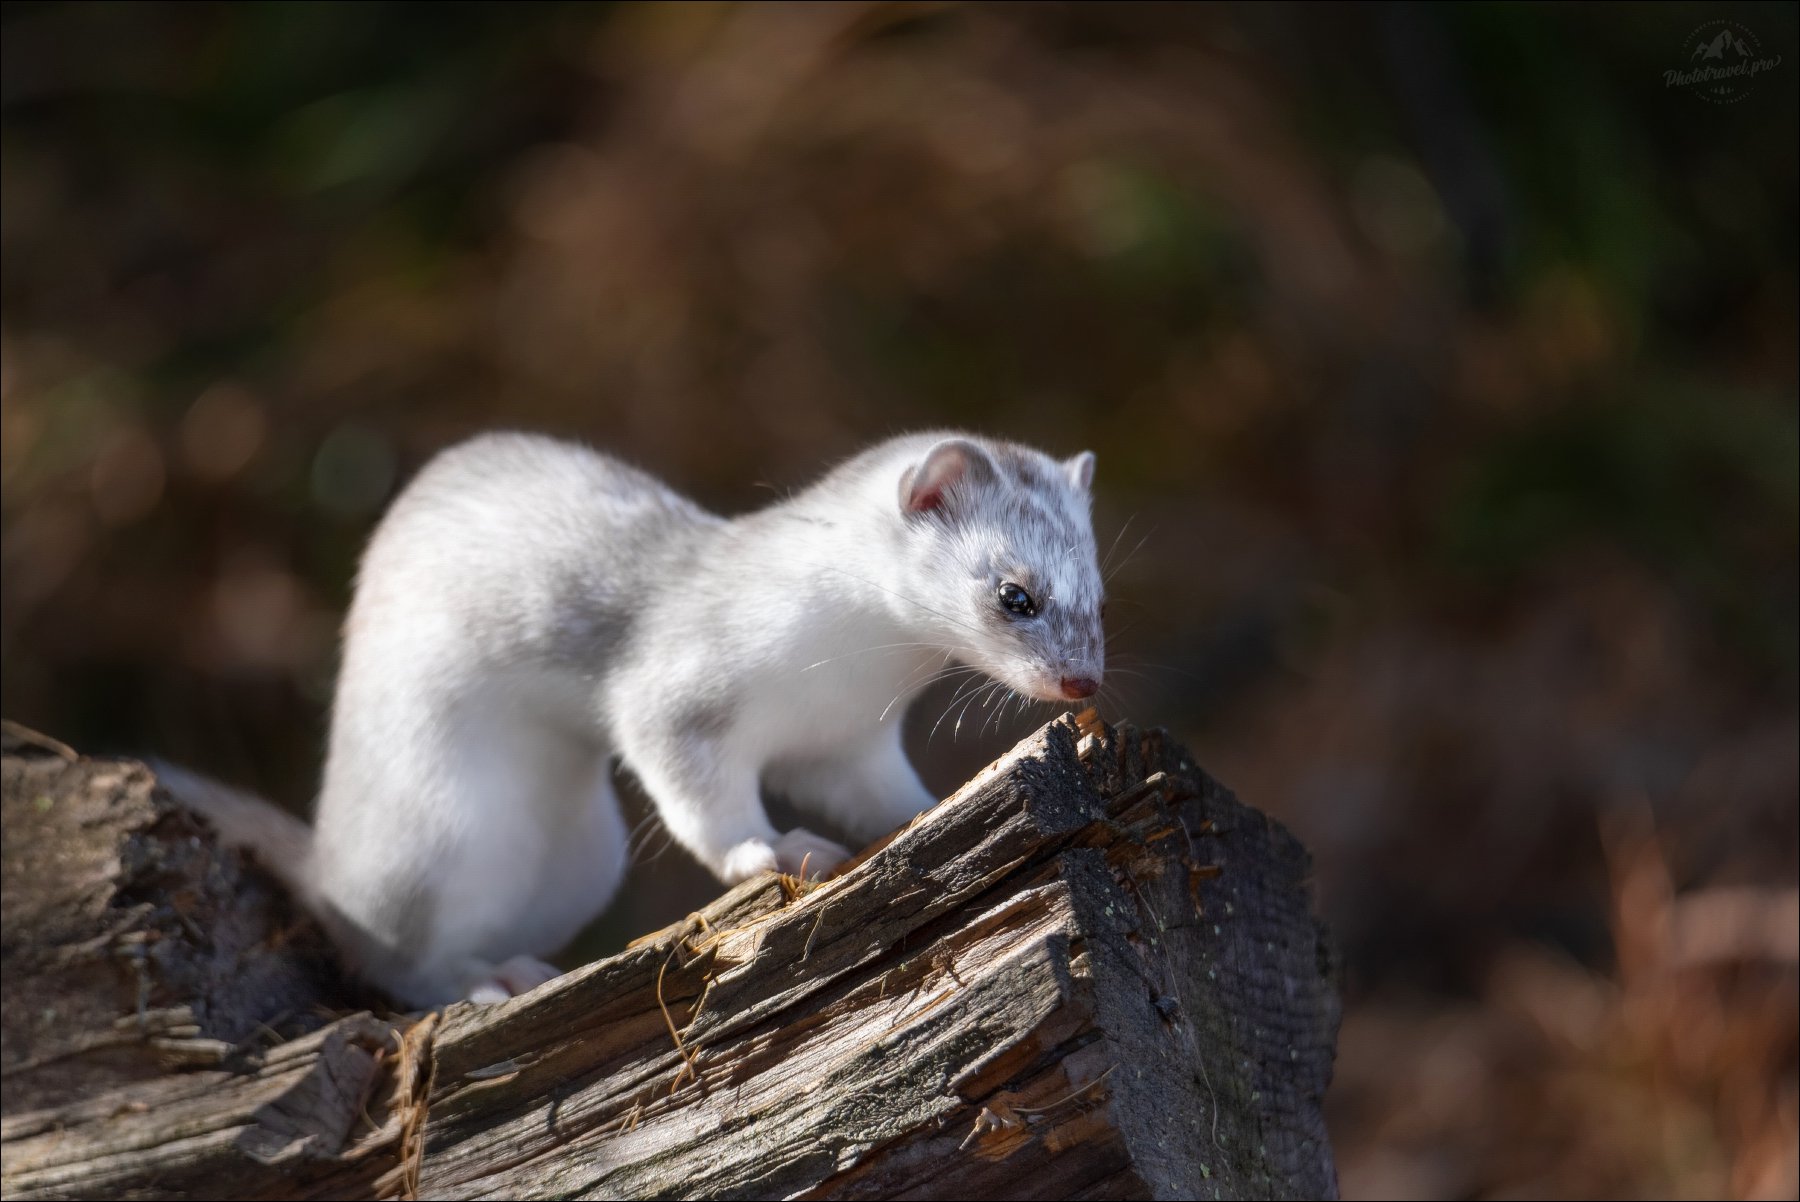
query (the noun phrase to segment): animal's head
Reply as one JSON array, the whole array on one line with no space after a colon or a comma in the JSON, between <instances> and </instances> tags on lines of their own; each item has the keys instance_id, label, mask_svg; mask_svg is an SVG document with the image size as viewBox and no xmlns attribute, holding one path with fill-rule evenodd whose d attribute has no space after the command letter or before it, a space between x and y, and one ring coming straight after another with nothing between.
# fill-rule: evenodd
<instances>
[{"instance_id":1,"label":"animal's head","mask_svg":"<svg viewBox=\"0 0 1800 1202\"><path fill-rule=\"evenodd\" d=\"M919 612L914 619L933 624L935 637L959 649L961 658L1020 693L1041 700L1072 702L1097 693L1104 673L1103 590L1090 514L1095 456L1087 451L1062 461L1023 446L965 437L944 437L921 449L901 471L895 500L901 515L908 581L924 585L906 590L922 605L936 611L935 619Z\"/></svg>"}]
</instances>

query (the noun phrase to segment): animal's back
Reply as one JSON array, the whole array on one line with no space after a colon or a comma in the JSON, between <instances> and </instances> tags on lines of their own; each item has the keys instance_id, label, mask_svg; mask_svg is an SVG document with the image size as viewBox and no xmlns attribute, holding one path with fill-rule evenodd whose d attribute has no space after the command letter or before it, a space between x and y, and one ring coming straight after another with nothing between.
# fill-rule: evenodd
<instances>
[{"instance_id":1,"label":"animal's back","mask_svg":"<svg viewBox=\"0 0 1800 1202\"><path fill-rule=\"evenodd\" d=\"M521 950L546 955L604 903L623 868L624 837L607 783L607 749L594 707L594 686L621 650L649 584L674 568L718 519L627 464L577 445L524 434L494 434L459 444L432 460L394 502L366 549L349 615L316 827L317 888L344 942L382 984L407 997L462 987L452 948L494 962ZM571 848L592 866L586 878L571 883L552 878Z\"/></svg>"},{"instance_id":2,"label":"animal's back","mask_svg":"<svg viewBox=\"0 0 1800 1202\"><path fill-rule=\"evenodd\" d=\"M581 656L595 639L619 638L645 589L688 549L696 531L720 521L652 477L620 461L579 445L527 434L491 434L454 446L429 463L384 517L365 554L349 619L352 633L369 624L393 621L422 636L444 626L460 643L469 639L484 657Z\"/></svg>"}]
</instances>

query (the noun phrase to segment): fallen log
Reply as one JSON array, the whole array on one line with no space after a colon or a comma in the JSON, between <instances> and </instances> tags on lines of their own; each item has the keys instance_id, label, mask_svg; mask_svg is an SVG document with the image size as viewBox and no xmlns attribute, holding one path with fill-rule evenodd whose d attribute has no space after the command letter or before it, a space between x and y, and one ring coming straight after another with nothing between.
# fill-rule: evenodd
<instances>
[{"instance_id":1,"label":"fallen log","mask_svg":"<svg viewBox=\"0 0 1800 1202\"><path fill-rule=\"evenodd\" d=\"M684 921L508 1003L410 1017L368 1008L262 876L213 843L204 822L173 805L141 764L83 759L39 737L10 730L4 760L3 1191L8 1198L615 1197L1329 1197L1337 1186L1320 1107L1330 1073L1339 1011L1323 931L1311 914L1306 853L1282 827L1235 800L1162 733L1108 728L1086 715L1051 721L940 804L821 884L769 876L740 885Z\"/></svg>"}]
</instances>

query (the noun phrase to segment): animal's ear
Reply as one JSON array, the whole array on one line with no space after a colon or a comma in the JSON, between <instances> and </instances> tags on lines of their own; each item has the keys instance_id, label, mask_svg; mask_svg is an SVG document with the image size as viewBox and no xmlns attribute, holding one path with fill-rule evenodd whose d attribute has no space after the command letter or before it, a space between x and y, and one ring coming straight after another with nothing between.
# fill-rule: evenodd
<instances>
[{"instance_id":1,"label":"animal's ear","mask_svg":"<svg viewBox=\"0 0 1800 1202\"><path fill-rule=\"evenodd\" d=\"M945 508L960 483L981 478L992 470L980 449L968 440L952 438L935 443L919 461L906 469L900 480L899 496L902 512L911 515Z\"/></svg>"},{"instance_id":2,"label":"animal's ear","mask_svg":"<svg viewBox=\"0 0 1800 1202\"><path fill-rule=\"evenodd\" d=\"M1086 492L1090 490L1095 470L1096 456L1092 451L1084 451L1064 462L1064 470L1071 484L1079 491Z\"/></svg>"}]
</instances>

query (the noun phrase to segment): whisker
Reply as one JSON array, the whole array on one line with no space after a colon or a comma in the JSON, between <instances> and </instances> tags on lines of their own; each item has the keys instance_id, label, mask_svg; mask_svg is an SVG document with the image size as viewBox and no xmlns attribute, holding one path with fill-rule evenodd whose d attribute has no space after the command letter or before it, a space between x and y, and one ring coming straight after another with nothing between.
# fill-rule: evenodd
<instances>
[{"instance_id":1,"label":"whisker","mask_svg":"<svg viewBox=\"0 0 1800 1202\"><path fill-rule=\"evenodd\" d=\"M1103 575L1122 538L1138 515L1136 512L1129 516L1116 534L1101 565Z\"/></svg>"},{"instance_id":2,"label":"whisker","mask_svg":"<svg viewBox=\"0 0 1800 1202\"><path fill-rule=\"evenodd\" d=\"M958 686L950 700L946 705L927 737L927 747L935 736L938 729L966 692L972 692L982 686L984 680L979 678L972 682L964 682Z\"/></svg>"},{"instance_id":3,"label":"whisker","mask_svg":"<svg viewBox=\"0 0 1800 1202\"><path fill-rule=\"evenodd\" d=\"M903 683L900 689L884 708L878 718L878 722L885 720L889 712L902 698L911 696L937 682L942 680L953 679L964 674L980 672L976 667L960 666L952 668L940 667L926 679L915 684Z\"/></svg>"},{"instance_id":4,"label":"whisker","mask_svg":"<svg viewBox=\"0 0 1800 1202\"><path fill-rule=\"evenodd\" d=\"M646 857L643 862L647 864L653 864L660 860L674 845L673 837L665 830L658 828L663 837L661 842L657 849Z\"/></svg>"},{"instance_id":5,"label":"whisker","mask_svg":"<svg viewBox=\"0 0 1800 1202\"><path fill-rule=\"evenodd\" d=\"M1009 686L1006 691L1007 696L1000 698L1001 704L990 713L989 719L983 722L982 732L983 734L991 723L998 732L1001 723L1008 711L1009 703L1019 699L1019 694Z\"/></svg>"},{"instance_id":6,"label":"whisker","mask_svg":"<svg viewBox=\"0 0 1800 1202\"><path fill-rule=\"evenodd\" d=\"M799 671L806 672L851 656L870 653L875 651L906 648L929 648L937 650L945 650L953 654L959 649L946 644L926 641L911 641L886 644L854 649L810 664Z\"/></svg>"},{"instance_id":7,"label":"whisker","mask_svg":"<svg viewBox=\"0 0 1800 1202\"><path fill-rule=\"evenodd\" d=\"M1097 706L1105 705L1109 710L1117 711L1119 721L1129 721L1127 710L1139 708L1136 695L1126 690L1115 681L1109 681L1095 697L1094 702Z\"/></svg>"},{"instance_id":8,"label":"whisker","mask_svg":"<svg viewBox=\"0 0 1800 1202\"><path fill-rule=\"evenodd\" d=\"M958 739L962 723L972 705L989 692L997 682L989 680L969 694L958 711L956 719L953 724L951 738L953 743Z\"/></svg>"},{"instance_id":9,"label":"whisker","mask_svg":"<svg viewBox=\"0 0 1800 1202\"><path fill-rule=\"evenodd\" d=\"M1110 632L1106 636L1106 646L1110 649L1113 640L1122 636L1135 628L1136 624L1132 623L1118 630Z\"/></svg>"},{"instance_id":10,"label":"whisker","mask_svg":"<svg viewBox=\"0 0 1800 1202\"><path fill-rule=\"evenodd\" d=\"M1103 585L1109 584L1114 575L1128 565L1145 544L1154 534L1156 528L1153 528L1144 535L1127 555L1115 566L1109 569L1102 568L1102 579Z\"/></svg>"},{"instance_id":11,"label":"whisker","mask_svg":"<svg viewBox=\"0 0 1800 1202\"><path fill-rule=\"evenodd\" d=\"M1122 656L1115 659L1109 659L1108 671L1121 670L1141 670L1156 671L1173 674L1203 684L1212 683L1208 678L1197 673L1171 665L1130 656Z\"/></svg>"},{"instance_id":12,"label":"whisker","mask_svg":"<svg viewBox=\"0 0 1800 1202\"><path fill-rule=\"evenodd\" d=\"M937 678L939 673L950 671L947 667L951 652L947 652L935 668L929 660L917 666L902 679L899 692L896 697L904 695L915 686L911 683L922 674L926 679L916 687L924 687Z\"/></svg>"},{"instance_id":13,"label":"whisker","mask_svg":"<svg viewBox=\"0 0 1800 1202\"><path fill-rule=\"evenodd\" d=\"M822 564L817 566L836 572L849 578L892 595L922 610L978 635L983 633L979 628L952 615L943 612L885 586L834 565Z\"/></svg>"},{"instance_id":14,"label":"whisker","mask_svg":"<svg viewBox=\"0 0 1800 1202\"><path fill-rule=\"evenodd\" d=\"M961 725L970 707L971 702L981 698L981 706L985 709L987 697L991 697L996 689L1003 687L1003 683L997 680L993 680L986 686L972 695L970 701L965 703L953 728L952 737L953 743L959 737Z\"/></svg>"},{"instance_id":15,"label":"whisker","mask_svg":"<svg viewBox=\"0 0 1800 1202\"><path fill-rule=\"evenodd\" d=\"M651 808L633 828L628 836L627 847L627 862L652 862L665 851L672 840L655 810ZM645 850L657 836L663 837L663 845L654 855L644 856Z\"/></svg>"}]
</instances>

